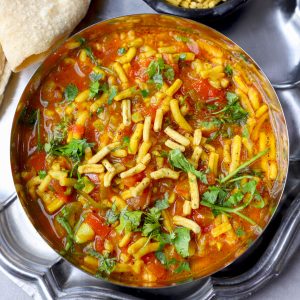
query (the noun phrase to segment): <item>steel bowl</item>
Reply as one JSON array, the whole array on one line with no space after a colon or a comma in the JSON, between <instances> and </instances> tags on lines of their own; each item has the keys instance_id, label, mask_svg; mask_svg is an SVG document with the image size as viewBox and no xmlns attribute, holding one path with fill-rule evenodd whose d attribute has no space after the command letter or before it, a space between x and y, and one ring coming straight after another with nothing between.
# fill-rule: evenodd
<instances>
[{"instance_id":1,"label":"steel bowl","mask_svg":"<svg viewBox=\"0 0 300 300\"><path fill-rule=\"evenodd\" d=\"M170 14L192 19L197 20L204 22L214 22L218 20L222 19L235 12L244 6L248 0L228 0L225 2L219 4L213 8L203 9L184 8L173 5L165 0L144 0L151 8L160 13Z\"/></svg>"},{"instance_id":2,"label":"steel bowl","mask_svg":"<svg viewBox=\"0 0 300 300\"><path fill-rule=\"evenodd\" d=\"M271 195L275 200L278 207L284 188L286 182L289 159L289 149L288 132L284 115L281 105L275 92L266 76L249 55L232 41L220 33L211 28L193 21L177 17L165 15L142 14L115 18L98 23L83 30L79 33L81 37L86 37L90 32L95 31L117 32L121 26L122 30L132 29L137 26L175 29L176 30L183 33L187 31L193 34L215 41L224 48L238 55L242 55L246 62L247 72L252 78L264 95L265 101L269 104L271 122L275 133L277 143L278 177L271 191ZM55 238L53 233L44 229L43 224L47 219L41 208L38 204L33 204L29 197L26 195L25 186L20 174L22 159L20 155L22 134L19 130L20 126L18 121L23 108L30 100L33 95L38 89L42 81L63 57L67 50L60 47L47 57L29 81L18 104L14 117L11 135L11 167L16 190L21 203L28 217L38 232L53 249L59 254L59 250L55 246ZM245 252L242 248L231 257L219 262L213 269L208 269L192 278L187 278L189 283L183 286L190 288L198 285L200 280L226 267L230 264L248 253L255 246L255 241ZM145 287L128 282L118 282L112 281L112 283L125 286L145 288ZM181 286L184 282L168 282L169 287L163 290L167 295L169 288L176 286ZM65 257L65 259L74 265L74 263L70 257ZM276 210L274 210L267 223L269 223ZM153 292L155 292L157 287L152 286Z\"/></svg>"}]
</instances>

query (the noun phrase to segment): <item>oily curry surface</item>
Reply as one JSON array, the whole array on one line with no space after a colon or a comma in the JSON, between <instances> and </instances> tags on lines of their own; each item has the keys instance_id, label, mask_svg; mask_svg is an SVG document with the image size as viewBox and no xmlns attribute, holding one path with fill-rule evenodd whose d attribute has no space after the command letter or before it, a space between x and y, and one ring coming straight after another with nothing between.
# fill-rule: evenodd
<instances>
[{"instance_id":1,"label":"oily curry surface","mask_svg":"<svg viewBox=\"0 0 300 300\"><path fill-rule=\"evenodd\" d=\"M125 30L120 23L119 30L91 30L68 40L47 62L58 61L30 96L23 100L15 140L18 145L18 162L13 169L27 199L24 203L33 222L55 249L85 271L110 280L142 286L161 286L209 274L228 264L248 248L268 222L276 204L270 193L277 177L276 139L270 121L269 107L261 88L247 67L247 58L238 52L230 51L220 41L210 40L185 30L137 26Z\"/></svg>"}]
</instances>

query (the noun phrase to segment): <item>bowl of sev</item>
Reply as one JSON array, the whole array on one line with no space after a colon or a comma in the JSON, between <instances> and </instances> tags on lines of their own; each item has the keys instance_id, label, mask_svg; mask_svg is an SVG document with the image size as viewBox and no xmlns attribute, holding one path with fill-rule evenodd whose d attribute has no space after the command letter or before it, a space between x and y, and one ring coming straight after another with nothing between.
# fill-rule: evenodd
<instances>
[{"instance_id":1,"label":"bowl of sev","mask_svg":"<svg viewBox=\"0 0 300 300\"><path fill-rule=\"evenodd\" d=\"M223 268L241 256L263 233L279 203L287 175L289 147L286 123L280 103L269 81L256 64L243 50L226 37L210 28L189 20L163 15L134 15L100 22L80 32L66 41L48 57L30 80L16 109L11 139L11 164L16 190L26 213L37 230L53 249L75 266L92 275L114 283L136 287L161 287L177 285L187 280L203 278Z\"/></svg>"}]
</instances>

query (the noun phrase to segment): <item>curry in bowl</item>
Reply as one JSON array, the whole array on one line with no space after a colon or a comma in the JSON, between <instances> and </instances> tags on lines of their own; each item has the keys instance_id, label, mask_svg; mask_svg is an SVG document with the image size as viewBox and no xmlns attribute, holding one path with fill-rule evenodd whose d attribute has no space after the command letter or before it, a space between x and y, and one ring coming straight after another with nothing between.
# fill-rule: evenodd
<instances>
[{"instance_id":1,"label":"curry in bowl","mask_svg":"<svg viewBox=\"0 0 300 300\"><path fill-rule=\"evenodd\" d=\"M117 282L139 286L162 286L207 275L227 265L244 252L260 234L276 208L285 177L286 167L282 167L278 155L277 123L272 121L277 112L279 122L284 122L279 104L270 105L273 96L268 88L269 84L251 60L242 50L225 38L207 27L181 19L155 15L120 18L95 25L68 40L48 58L30 82L18 107L12 141L12 167L19 196L32 222L53 248L77 266L91 274ZM281 136L286 137L285 126Z\"/></svg>"}]
</instances>

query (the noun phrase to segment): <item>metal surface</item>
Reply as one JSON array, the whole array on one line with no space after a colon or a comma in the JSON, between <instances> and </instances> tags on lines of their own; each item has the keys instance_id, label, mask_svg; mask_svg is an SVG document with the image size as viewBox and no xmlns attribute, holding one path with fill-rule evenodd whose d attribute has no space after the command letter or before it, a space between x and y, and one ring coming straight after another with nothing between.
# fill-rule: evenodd
<instances>
[{"instance_id":1,"label":"metal surface","mask_svg":"<svg viewBox=\"0 0 300 300\"><path fill-rule=\"evenodd\" d=\"M57 256L35 231L25 215L19 203L13 195L14 189L10 173L9 158L9 143L10 127L17 102L26 83L36 67L32 67L24 72L13 76L8 87L0 114L1 149L0 164L0 269L37 299L50 299L54 298L65 299L123 299L154 298L150 293L122 288L114 288L109 284L100 282L74 268L68 263ZM291 163L287 185L280 209L253 253L240 262L206 280L186 285L184 289L173 295L172 290L166 289L164 298L181 299L209 299L215 296L219 299L239 299L253 293L281 272L289 258L299 246L297 240L300 218L300 193L299 176L300 150L298 146L300 142L300 103L300 88L278 90L278 94L286 114L291 144ZM288 82L292 84L299 80L300 72L299 68L300 56L299 48L300 38L299 21L299 11L296 7L296 1L253 0L242 10L228 21L214 26L227 35L245 49L261 66L273 83L280 84ZM80 28L100 20L130 13L153 12L140 0L99 0L92 3L88 16L80 26Z\"/></svg>"}]
</instances>

